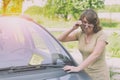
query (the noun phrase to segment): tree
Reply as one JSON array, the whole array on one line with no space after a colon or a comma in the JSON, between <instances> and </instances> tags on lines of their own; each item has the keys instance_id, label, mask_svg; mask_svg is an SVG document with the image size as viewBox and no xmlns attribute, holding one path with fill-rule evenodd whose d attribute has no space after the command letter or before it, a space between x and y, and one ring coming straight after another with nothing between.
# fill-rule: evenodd
<instances>
[{"instance_id":1,"label":"tree","mask_svg":"<svg viewBox=\"0 0 120 80\"><path fill-rule=\"evenodd\" d=\"M3 7L2 5L3 10L3 14L6 14L7 7L11 0L3 0Z\"/></svg>"},{"instance_id":2,"label":"tree","mask_svg":"<svg viewBox=\"0 0 120 80\"><path fill-rule=\"evenodd\" d=\"M18 14L22 12L22 2L25 0L2 0L3 4L2 8L3 10L3 14Z\"/></svg>"},{"instance_id":3,"label":"tree","mask_svg":"<svg viewBox=\"0 0 120 80\"><path fill-rule=\"evenodd\" d=\"M46 5L44 9L45 9L44 13L46 16L53 17L57 17L55 16L60 17L61 17L65 19L66 20L67 20L69 15L72 15L76 20L77 18L84 9L91 8L96 9L105 7L104 6L104 1L102 0L48 0Z\"/></svg>"}]
</instances>

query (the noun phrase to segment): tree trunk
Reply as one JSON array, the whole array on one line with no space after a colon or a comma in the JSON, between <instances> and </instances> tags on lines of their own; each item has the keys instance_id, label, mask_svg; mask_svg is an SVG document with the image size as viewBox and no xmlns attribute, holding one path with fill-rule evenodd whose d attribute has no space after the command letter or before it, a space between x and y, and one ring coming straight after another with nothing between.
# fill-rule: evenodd
<instances>
[{"instance_id":1,"label":"tree trunk","mask_svg":"<svg viewBox=\"0 0 120 80\"><path fill-rule=\"evenodd\" d=\"M3 9L3 13L5 16L7 9L7 7L11 0L2 0L3 2L3 7L2 5Z\"/></svg>"}]
</instances>

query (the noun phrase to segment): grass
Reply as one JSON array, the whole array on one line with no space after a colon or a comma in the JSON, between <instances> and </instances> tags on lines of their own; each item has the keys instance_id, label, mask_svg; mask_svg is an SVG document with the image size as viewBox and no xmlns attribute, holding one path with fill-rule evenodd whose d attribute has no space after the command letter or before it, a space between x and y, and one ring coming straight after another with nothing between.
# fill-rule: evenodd
<instances>
[{"instance_id":1,"label":"grass","mask_svg":"<svg viewBox=\"0 0 120 80\"><path fill-rule=\"evenodd\" d=\"M32 18L40 24L47 28L68 28L72 27L77 20L63 21L65 20L59 19L54 19L52 20L41 15L37 15L35 16L31 16ZM111 20L112 19L100 19L101 23L101 26L105 28L119 28L120 24L119 22Z\"/></svg>"},{"instance_id":2,"label":"grass","mask_svg":"<svg viewBox=\"0 0 120 80\"><path fill-rule=\"evenodd\" d=\"M112 19L105 19L104 18L100 19L101 22L101 26L105 28L119 28L120 26L120 22L111 20Z\"/></svg>"}]
</instances>

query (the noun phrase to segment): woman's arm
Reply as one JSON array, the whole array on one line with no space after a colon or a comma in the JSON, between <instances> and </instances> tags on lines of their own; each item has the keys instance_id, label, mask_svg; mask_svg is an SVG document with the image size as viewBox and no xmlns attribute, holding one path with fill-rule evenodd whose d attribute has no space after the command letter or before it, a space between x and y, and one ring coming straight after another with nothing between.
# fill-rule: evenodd
<instances>
[{"instance_id":1,"label":"woman's arm","mask_svg":"<svg viewBox=\"0 0 120 80\"><path fill-rule=\"evenodd\" d=\"M89 57L85 59L78 67L70 66L65 66L63 69L69 72L77 72L82 70L87 67L89 66L87 65L89 65L96 61L96 58L97 60L102 53L106 45L106 42L101 40L100 40L98 41L97 42L97 43L95 47L93 52L88 56Z\"/></svg>"},{"instance_id":2,"label":"woman's arm","mask_svg":"<svg viewBox=\"0 0 120 80\"><path fill-rule=\"evenodd\" d=\"M78 27L82 24L81 21L77 21L75 25L73 27L66 31L58 37L58 40L62 42L73 41L77 40L76 35L76 31L74 30L78 29ZM77 25L76 26L76 24L77 24Z\"/></svg>"},{"instance_id":3,"label":"woman's arm","mask_svg":"<svg viewBox=\"0 0 120 80\"><path fill-rule=\"evenodd\" d=\"M76 35L75 37L76 33L73 28L70 28L70 29L62 33L58 38L58 40L62 42L75 41L76 39Z\"/></svg>"}]
</instances>

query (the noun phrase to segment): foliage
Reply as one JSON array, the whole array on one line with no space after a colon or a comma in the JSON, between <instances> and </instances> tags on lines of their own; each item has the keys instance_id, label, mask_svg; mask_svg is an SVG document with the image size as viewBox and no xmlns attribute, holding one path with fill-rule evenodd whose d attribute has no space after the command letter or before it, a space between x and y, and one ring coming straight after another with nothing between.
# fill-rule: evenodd
<instances>
[{"instance_id":1,"label":"foliage","mask_svg":"<svg viewBox=\"0 0 120 80\"><path fill-rule=\"evenodd\" d=\"M115 69L115 72L113 67L112 69L111 66L109 70L110 72L110 80L117 80L119 79L114 79L115 74L116 75L120 75L120 74L119 70L117 73Z\"/></svg>"},{"instance_id":2,"label":"foliage","mask_svg":"<svg viewBox=\"0 0 120 80\"><path fill-rule=\"evenodd\" d=\"M22 11L22 2L25 0L2 0L3 4L2 8L3 10L3 14L12 14L21 13Z\"/></svg>"},{"instance_id":3,"label":"foliage","mask_svg":"<svg viewBox=\"0 0 120 80\"><path fill-rule=\"evenodd\" d=\"M109 39L109 44L107 48L109 52L110 52L112 57L116 57L120 58L120 34L116 32L115 32L109 37L108 41Z\"/></svg>"},{"instance_id":4,"label":"foliage","mask_svg":"<svg viewBox=\"0 0 120 80\"><path fill-rule=\"evenodd\" d=\"M65 19L66 21L69 17L69 15L73 15L71 16L74 17L76 20L77 18L84 9L91 8L95 9L100 8L101 8L105 5L104 4L103 0L48 0L48 1L45 7L44 6L45 11L45 15L49 17L61 17Z\"/></svg>"},{"instance_id":5,"label":"foliage","mask_svg":"<svg viewBox=\"0 0 120 80\"><path fill-rule=\"evenodd\" d=\"M9 4L11 0L2 0L3 2L3 7L2 5L3 10L3 14L6 14L8 4Z\"/></svg>"},{"instance_id":6,"label":"foliage","mask_svg":"<svg viewBox=\"0 0 120 80\"><path fill-rule=\"evenodd\" d=\"M36 6L32 6L30 7L24 12L25 14L34 15L38 15L43 14L43 10L44 11L42 7Z\"/></svg>"}]
</instances>

